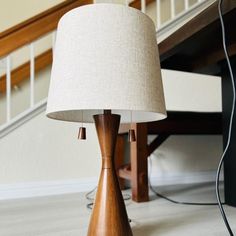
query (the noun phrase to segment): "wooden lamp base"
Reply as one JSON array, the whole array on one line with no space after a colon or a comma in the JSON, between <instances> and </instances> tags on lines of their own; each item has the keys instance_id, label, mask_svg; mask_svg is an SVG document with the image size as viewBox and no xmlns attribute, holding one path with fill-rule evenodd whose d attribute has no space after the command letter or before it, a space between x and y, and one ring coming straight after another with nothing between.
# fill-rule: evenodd
<instances>
[{"instance_id":1,"label":"wooden lamp base","mask_svg":"<svg viewBox=\"0 0 236 236\"><path fill-rule=\"evenodd\" d=\"M120 189L119 184L116 173L114 162L114 153L116 142L120 121L120 115L112 114L110 110L105 110L103 114L94 116L95 124L99 141L100 146L102 155L102 168L101 172L95 201L92 213L88 230L88 236L132 236L132 233L127 214L122 194Z\"/></svg>"}]
</instances>

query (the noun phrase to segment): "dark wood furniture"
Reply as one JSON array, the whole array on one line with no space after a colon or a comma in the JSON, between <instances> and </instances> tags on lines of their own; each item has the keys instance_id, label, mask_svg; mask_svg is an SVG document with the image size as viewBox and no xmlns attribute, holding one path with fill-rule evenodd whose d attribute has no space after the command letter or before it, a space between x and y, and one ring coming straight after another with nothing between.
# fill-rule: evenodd
<instances>
[{"instance_id":1,"label":"dark wood furniture","mask_svg":"<svg viewBox=\"0 0 236 236\"><path fill-rule=\"evenodd\" d=\"M208 113L186 112L167 112L168 115L167 119L156 122L133 124L132 127L135 131L136 135L136 142L130 143L130 164L122 166L117 165L118 176L122 179L127 179L131 181L132 193L132 200L139 202L149 201L148 173L147 164L149 156L171 135L217 135L222 134L222 113ZM129 127L124 125L120 128L119 137L127 140L127 135L125 135ZM149 134L158 136L148 145L147 138ZM121 159L124 154L124 150L120 151L116 158ZM118 150L122 150L120 146Z\"/></svg>"},{"instance_id":2,"label":"dark wood furniture","mask_svg":"<svg viewBox=\"0 0 236 236\"><path fill-rule=\"evenodd\" d=\"M162 68L175 70L201 73L205 74L218 75L223 77L222 81L223 119L221 114L213 113L168 113L169 117L165 121L142 124L133 124L136 131L137 138L137 142L131 144L130 156L131 160L131 166L119 169L118 173L121 178L125 178L131 180L133 200L140 202L148 200L147 158L147 156L165 140L171 134L222 134L222 119L223 121L223 133L224 147L226 143L228 126L230 113L232 96L232 92L229 75L222 46L222 40L220 24L218 12L218 3L216 2L191 20L159 44ZM228 47L229 53L234 65L234 71L236 71L236 33L234 25L236 21L236 1L232 0L224 0L223 11L225 22ZM236 147L231 145L224 165L225 171L225 191L226 203L236 207L236 160L234 156L236 153ZM148 147L147 145L147 134L160 134ZM232 143L236 142L236 126L234 125L233 130Z\"/></svg>"}]
</instances>

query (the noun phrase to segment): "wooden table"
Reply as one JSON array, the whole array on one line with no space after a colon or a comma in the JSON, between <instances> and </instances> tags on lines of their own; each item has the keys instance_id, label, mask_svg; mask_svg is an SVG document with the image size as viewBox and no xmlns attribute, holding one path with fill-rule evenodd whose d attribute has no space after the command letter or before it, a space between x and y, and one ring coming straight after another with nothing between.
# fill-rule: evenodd
<instances>
[{"instance_id":1,"label":"wooden table","mask_svg":"<svg viewBox=\"0 0 236 236\"><path fill-rule=\"evenodd\" d=\"M170 134L222 134L221 123L223 121L223 142L225 147L227 138L227 134L232 98L232 92L229 75L222 46L222 40L220 24L218 12L218 3L216 2L191 20L159 44L161 63L162 68L183 71L222 76L222 81L223 119L221 118L221 114L205 114L177 113L172 113L166 121L156 122L148 124L133 124L133 128L136 130L137 142L131 143L131 167L120 168L118 172L122 178L130 179L132 187L132 199L139 202L148 200L147 158L147 156L167 138ZM229 53L234 67L234 72L236 72L236 32L235 28L236 18L236 0L224 0L223 8ZM224 164L225 174L225 191L226 203L232 206L236 206L236 157L236 145L231 145ZM156 133L161 134L151 145L147 146L147 135L150 133ZM236 125L233 126L232 144L236 143Z\"/></svg>"}]
</instances>

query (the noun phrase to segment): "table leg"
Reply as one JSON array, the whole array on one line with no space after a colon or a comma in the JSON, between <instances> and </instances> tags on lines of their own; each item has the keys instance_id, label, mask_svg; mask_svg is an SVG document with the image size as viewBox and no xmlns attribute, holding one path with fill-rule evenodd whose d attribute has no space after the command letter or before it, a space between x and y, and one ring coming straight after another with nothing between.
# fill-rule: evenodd
<instances>
[{"instance_id":1,"label":"table leg","mask_svg":"<svg viewBox=\"0 0 236 236\"><path fill-rule=\"evenodd\" d=\"M132 198L134 201L139 202L144 202L149 200L148 174L148 170L147 149L147 124L145 123L141 123L137 124L132 124L132 129L134 129L135 130L136 140L135 142L131 142L130 146L131 176Z\"/></svg>"}]
</instances>

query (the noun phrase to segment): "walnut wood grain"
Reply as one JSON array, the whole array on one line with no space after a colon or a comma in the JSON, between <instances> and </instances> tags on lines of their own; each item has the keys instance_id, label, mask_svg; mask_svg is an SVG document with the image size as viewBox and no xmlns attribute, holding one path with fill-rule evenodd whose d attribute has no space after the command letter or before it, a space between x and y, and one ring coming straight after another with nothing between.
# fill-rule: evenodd
<instances>
[{"instance_id":1,"label":"walnut wood grain","mask_svg":"<svg viewBox=\"0 0 236 236\"><path fill-rule=\"evenodd\" d=\"M114 154L117 136L119 127L120 119L120 115L110 114L106 112L101 115L95 115L94 118L102 156L102 168L99 181L95 202L92 213L89 226L88 232L88 236L132 236L132 231L128 219L124 202L119 185L117 177L116 172L114 161Z\"/></svg>"},{"instance_id":2,"label":"walnut wood grain","mask_svg":"<svg viewBox=\"0 0 236 236\"><path fill-rule=\"evenodd\" d=\"M117 174L119 177L118 173L121 166L123 165L125 157L125 135L120 135L120 133L117 137L115 152L115 166ZM124 178L120 178L118 177L118 179L120 186L121 190L124 190L125 188L125 182Z\"/></svg>"},{"instance_id":3,"label":"walnut wood grain","mask_svg":"<svg viewBox=\"0 0 236 236\"><path fill-rule=\"evenodd\" d=\"M124 179L131 180L131 164L124 164L126 165L121 166L118 171L119 177Z\"/></svg>"},{"instance_id":4,"label":"walnut wood grain","mask_svg":"<svg viewBox=\"0 0 236 236\"><path fill-rule=\"evenodd\" d=\"M130 150L131 172L131 177L132 195L132 199L137 202L144 202L149 200L148 175L147 151L147 123L133 123L131 128L135 130L136 137L136 141L131 143L130 144Z\"/></svg>"},{"instance_id":5,"label":"walnut wood grain","mask_svg":"<svg viewBox=\"0 0 236 236\"><path fill-rule=\"evenodd\" d=\"M141 0L136 0L132 1L129 5L129 6L140 10L141 8ZM154 0L146 0L146 5L147 5L151 3L156 1Z\"/></svg>"}]
</instances>

